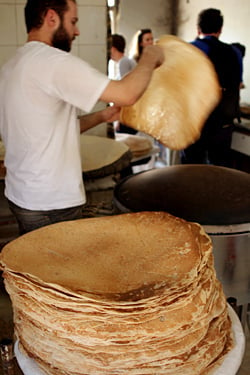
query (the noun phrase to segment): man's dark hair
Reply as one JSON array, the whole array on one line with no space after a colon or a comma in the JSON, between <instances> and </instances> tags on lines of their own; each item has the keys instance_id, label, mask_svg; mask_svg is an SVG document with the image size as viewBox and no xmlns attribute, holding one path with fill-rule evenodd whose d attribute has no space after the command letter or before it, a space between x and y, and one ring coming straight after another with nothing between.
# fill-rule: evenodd
<instances>
[{"instance_id":1,"label":"man's dark hair","mask_svg":"<svg viewBox=\"0 0 250 375\"><path fill-rule=\"evenodd\" d=\"M25 19L27 34L33 29L38 29L42 26L44 18L47 13L49 9L53 9L59 16L62 21L64 14L68 9L68 4L67 0L28 0L25 7ZM74 2L76 0L70 0Z\"/></svg>"},{"instance_id":2,"label":"man's dark hair","mask_svg":"<svg viewBox=\"0 0 250 375\"><path fill-rule=\"evenodd\" d=\"M200 29L203 34L207 34L216 33L220 31L223 25L223 17L220 10L212 8L208 8L200 12L198 16L198 25Z\"/></svg>"},{"instance_id":3,"label":"man's dark hair","mask_svg":"<svg viewBox=\"0 0 250 375\"><path fill-rule=\"evenodd\" d=\"M125 38L121 35L117 34L113 34L112 36L111 43L111 47L115 47L119 52L124 53L126 45L126 43Z\"/></svg>"}]
</instances>

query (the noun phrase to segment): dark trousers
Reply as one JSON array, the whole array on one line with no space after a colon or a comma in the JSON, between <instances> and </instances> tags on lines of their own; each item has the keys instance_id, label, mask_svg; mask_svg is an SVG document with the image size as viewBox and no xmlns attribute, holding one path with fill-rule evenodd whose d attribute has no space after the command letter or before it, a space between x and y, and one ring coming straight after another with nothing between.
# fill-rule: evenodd
<instances>
[{"instance_id":1,"label":"dark trousers","mask_svg":"<svg viewBox=\"0 0 250 375\"><path fill-rule=\"evenodd\" d=\"M39 228L45 226L59 222L80 219L83 217L82 213L83 209L83 205L75 207L45 211L34 210L30 210L19 207L9 200L8 201L9 207L16 219L19 227L19 234L21 235L23 234Z\"/></svg>"},{"instance_id":2,"label":"dark trousers","mask_svg":"<svg viewBox=\"0 0 250 375\"><path fill-rule=\"evenodd\" d=\"M228 167L232 167L232 153L231 146L233 127L232 125L225 125L214 134L202 134L201 138L193 144L181 152L181 160L182 164L211 164L215 165Z\"/></svg>"}]
</instances>

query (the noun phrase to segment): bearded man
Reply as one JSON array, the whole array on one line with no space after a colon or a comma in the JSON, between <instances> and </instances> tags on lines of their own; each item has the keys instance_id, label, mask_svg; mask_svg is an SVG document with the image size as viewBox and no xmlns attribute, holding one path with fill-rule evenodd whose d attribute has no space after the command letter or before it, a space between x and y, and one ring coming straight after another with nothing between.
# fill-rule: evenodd
<instances>
[{"instance_id":1,"label":"bearded man","mask_svg":"<svg viewBox=\"0 0 250 375\"><path fill-rule=\"evenodd\" d=\"M5 192L10 208L18 221L20 234L56 222L81 218L86 198L82 176L80 149L80 132L106 121L110 122L119 119L120 106L132 104L142 95L149 83L154 69L163 63L164 55L160 47L152 46L146 49L143 58L133 71L120 81L113 81L81 59L69 53L74 39L79 36L77 3L73 0L28 0L25 7L25 19L28 36L27 43L18 49L14 57L3 66L0 73L0 134L5 146L6 185ZM90 113L98 100L107 103L114 102L114 106L95 113ZM77 108L87 113L79 124L77 120Z\"/></svg>"}]
</instances>

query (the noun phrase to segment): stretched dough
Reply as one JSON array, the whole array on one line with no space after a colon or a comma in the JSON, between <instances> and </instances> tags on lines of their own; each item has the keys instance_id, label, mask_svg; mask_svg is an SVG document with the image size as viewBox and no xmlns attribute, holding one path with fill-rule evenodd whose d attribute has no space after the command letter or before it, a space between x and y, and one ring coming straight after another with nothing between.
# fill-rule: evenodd
<instances>
[{"instance_id":1,"label":"stretched dough","mask_svg":"<svg viewBox=\"0 0 250 375\"><path fill-rule=\"evenodd\" d=\"M204 123L209 115L219 102L221 95L221 89L219 85L217 75L211 62L205 54L196 47L186 42L175 36L169 35L162 35L156 43L164 49L165 59L164 63L154 71L149 86L141 97L134 105L123 107L121 111L121 122L126 124L140 131L147 133L155 138L168 148L175 150L179 150L185 148L197 140L200 136Z\"/></svg>"}]
</instances>

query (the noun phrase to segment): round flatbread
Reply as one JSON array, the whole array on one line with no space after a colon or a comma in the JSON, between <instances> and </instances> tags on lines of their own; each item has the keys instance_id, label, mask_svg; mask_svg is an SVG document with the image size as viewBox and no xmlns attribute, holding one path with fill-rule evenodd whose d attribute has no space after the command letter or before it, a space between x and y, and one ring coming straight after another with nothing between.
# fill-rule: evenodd
<instances>
[{"instance_id":1,"label":"round flatbread","mask_svg":"<svg viewBox=\"0 0 250 375\"><path fill-rule=\"evenodd\" d=\"M207 253L211 247L210 241L208 237L198 224L192 224L163 212L147 212L140 213L116 215L99 218L92 218L59 223L38 229L18 238L7 245L1 255L0 262L16 272L32 275L43 281L60 285L74 291L105 295L128 298L133 290L137 296L140 289L144 292L148 288L147 293L152 293L166 283L170 286L173 282L175 288L179 284L187 284L200 267L201 255L200 251ZM173 267L175 269L174 280L171 271Z\"/></svg>"},{"instance_id":2,"label":"round flatbread","mask_svg":"<svg viewBox=\"0 0 250 375\"><path fill-rule=\"evenodd\" d=\"M140 131L147 133L155 138L168 148L175 150L184 149L199 138L204 124L209 115L219 102L221 95L221 89L218 82L217 75L211 62L205 54L196 47L172 35L164 35L159 38L157 44L163 48L165 56L165 60L163 64L153 72L152 78L148 87L142 96L134 105L123 107L121 111L121 122L126 124Z\"/></svg>"}]
</instances>

